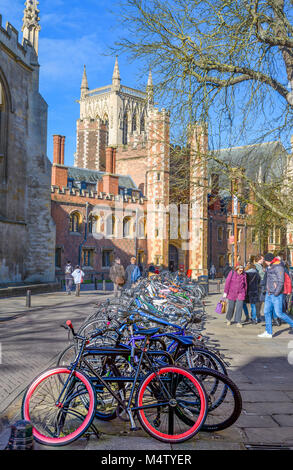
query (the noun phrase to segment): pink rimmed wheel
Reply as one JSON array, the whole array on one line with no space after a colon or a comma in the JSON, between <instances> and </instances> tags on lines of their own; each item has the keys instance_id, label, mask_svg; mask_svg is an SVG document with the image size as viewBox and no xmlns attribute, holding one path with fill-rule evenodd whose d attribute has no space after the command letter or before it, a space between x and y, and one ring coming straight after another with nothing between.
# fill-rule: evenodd
<instances>
[{"instance_id":1,"label":"pink rimmed wheel","mask_svg":"<svg viewBox=\"0 0 293 470\"><path fill-rule=\"evenodd\" d=\"M138 391L136 399L136 404L139 420L145 431L153 437L161 441L171 443L179 443L191 438L199 431L206 418L208 407L206 393L200 381L187 370L183 368L175 366L167 366L154 373L150 373L142 382Z\"/></svg>"},{"instance_id":2,"label":"pink rimmed wheel","mask_svg":"<svg viewBox=\"0 0 293 470\"><path fill-rule=\"evenodd\" d=\"M59 367L45 371L36 378L28 388L23 399L22 408L22 417L32 423L34 438L39 442L46 445L59 446L65 445L79 438L86 430L90 425L95 415L96 401L96 397L93 387L87 377L79 371L72 372L65 367Z\"/></svg>"}]
</instances>

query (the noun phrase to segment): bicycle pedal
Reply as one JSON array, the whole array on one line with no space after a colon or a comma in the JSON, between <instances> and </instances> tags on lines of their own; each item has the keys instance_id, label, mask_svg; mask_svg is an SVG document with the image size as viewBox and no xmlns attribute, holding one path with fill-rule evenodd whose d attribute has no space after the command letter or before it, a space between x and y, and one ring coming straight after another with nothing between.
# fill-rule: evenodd
<instances>
[{"instance_id":1,"label":"bicycle pedal","mask_svg":"<svg viewBox=\"0 0 293 470\"><path fill-rule=\"evenodd\" d=\"M130 428L130 431L137 431L141 430L141 427L134 427Z\"/></svg>"}]
</instances>

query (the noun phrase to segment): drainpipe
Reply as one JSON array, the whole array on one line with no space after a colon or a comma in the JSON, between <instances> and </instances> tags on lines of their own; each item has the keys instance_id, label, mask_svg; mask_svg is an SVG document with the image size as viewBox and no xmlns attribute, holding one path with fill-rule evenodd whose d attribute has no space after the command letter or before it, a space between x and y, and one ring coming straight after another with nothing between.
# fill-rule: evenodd
<instances>
[{"instance_id":1,"label":"drainpipe","mask_svg":"<svg viewBox=\"0 0 293 470\"><path fill-rule=\"evenodd\" d=\"M81 265L81 260L82 248L86 241L87 241L87 237L88 221L88 207L89 203L87 201L86 204L86 218L85 223L84 238L82 242L79 247L79 254L78 263L80 267Z\"/></svg>"}]
</instances>

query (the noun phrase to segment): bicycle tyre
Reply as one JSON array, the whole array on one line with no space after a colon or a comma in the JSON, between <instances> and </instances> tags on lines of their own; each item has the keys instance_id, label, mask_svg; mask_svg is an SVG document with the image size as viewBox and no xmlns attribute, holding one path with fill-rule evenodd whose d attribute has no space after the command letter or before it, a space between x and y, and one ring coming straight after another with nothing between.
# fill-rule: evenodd
<instances>
[{"instance_id":1,"label":"bicycle tyre","mask_svg":"<svg viewBox=\"0 0 293 470\"><path fill-rule=\"evenodd\" d=\"M188 370L193 373L196 377L200 376L200 381L204 375L206 378L209 376L216 378L217 382L222 383L224 386L225 391L222 395L221 401L218 398L213 406L212 400L207 387L207 380L203 380L208 398L208 410L206 419L201 428L202 431L209 432L221 431L229 427L235 423L241 414L242 408L242 399L240 391L236 384L226 375L222 374L216 370L204 368L193 368ZM217 412L220 416L220 413L224 414L224 407L220 406L229 400L231 400L232 406L228 416L225 415L223 419L216 424L209 423ZM228 393L229 390L232 393Z\"/></svg>"},{"instance_id":2,"label":"bicycle tyre","mask_svg":"<svg viewBox=\"0 0 293 470\"><path fill-rule=\"evenodd\" d=\"M226 367L224 363L220 357L215 353L207 349L194 346L192 348L192 353L195 358L194 361L197 362L201 361L200 365L195 364L194 367L205 367L216 370L224 375L228 375ZM176 364L182 367L190 368L189 364L182 363L183 359L186 358L185 352L179 355L175 360ZM205 361L205 365L201 364ZM212 366L211 368L210 363Z\"/></svg>"},{"instance_id":3,"label":"bicycle tyre","mask_svg":"<svg viewBox=\"0 0 293 470\"><path fill-rule=\"evenodd\" d=\"M199 431L205 420L207 411L207 399L205 391L199 380L187 370L177 366L169 366L159 369L156 373L152 372L143 379L138 390L136 398L137 414L140 424L147 433L159 441L171 443L178 443L183 442L191 438ZM188 390L192 390L193 396L197 401L199 405L199 410L195 415L195 421L191 420L191 424L188 423L189 429L182 431L182 424L184 421L181 416L185 414L185 409L182 409L182 399L176 395L178 388L176 384L181 383L185 380L188 384ZM169 392L173 398L166 404L166 398L162 403L162 388L156 384L157 376L163 376L163 374L171 375L171 379L169 379ZM164 406L168 416L168 432L162 432L154 426L160 427L161 423L157 418ZM146 417L146 412L152 408L157 409L157 417ZM175 414L179 420L180 426L174 426L174 418ZM147 393L151 393L154 404L148 404L150 399ZM175 376L181 376L179 379ZM188 399L185 396L184 401ZM172 383L175 384L172 388Z\"/></svg>"},{"instance_id":4,"label":"bicycle tyre","mask_svg":"<svg viewBox=\"0 0 293 470\"><path fill-rule=\"evenodd\" d=\"M34 439L40 443L50 446L61 446L69 444L79 438L90 426L95 415L96 403L96 397L94 389L87 377L80 371L72 371L65 367L59 367L42 372L39 376L34 379L27 389L22 402L22 418L32 423ZM69 391L63 396L67 397L67 403L66 401L57 405L56 403L64 386L65 380L72 373ZM63 424L61 436L54 435L53 428L60 424ZM72 419L68 425L69 426L68 433L65 435L64 427L67 419L67 414ZM77 388L75 394L73 392L74 381L76 381ZM86 398L89 407L84 406L83 401ZM44 414L44 423L40 422ZM76 402L72 403L73 398L77 398ZM69 411L70 403L73 410ZM84 411L84 417L81 413L82 408ZM47 413L46 410L46 402L47 404Z\"/></svg>"},{"instance_id":5,"label":"bicycle tyre","mask_svg":"<svg viewBox=\"0 0 293 470\"><path fill-rule=\"evenodd\" d=\"M69 366L74 360L77 352L75 344L71 344L61 352L57 360L57 362L56 366L59 367Z\"/></svg>"}]
</instances>

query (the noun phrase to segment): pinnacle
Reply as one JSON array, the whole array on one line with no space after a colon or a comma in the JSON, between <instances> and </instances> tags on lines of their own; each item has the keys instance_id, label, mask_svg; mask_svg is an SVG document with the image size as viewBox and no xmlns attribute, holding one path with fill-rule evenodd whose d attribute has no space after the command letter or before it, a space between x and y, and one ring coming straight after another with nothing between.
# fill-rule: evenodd
<instances>
[{"instance_id":1,"label":"pinnacle","mask_svg":"<svg viewBox=\"0 0 293 470\"><path fill-rule=\"evenodd\" d=\"M116 56L114 70L112 78L112 82L115 78L115 80L121 80L120 75L119 67L118 62L118 56Z\"/></svg>"},{"instance_id":2,"label":"pinnacle","mask_svg":"<svg viewBox=\"0 0 293 470\"><path fill-rule=\"evenodd\" d=\"M147 85L147 87L152 87L153 85L152 73L150 69L149 73Z\"/></svg>"},{"instance_id":3,"label":"pinnacle","mask_svg":"<svg viewBox=\"0 0 293 470\"><path fill-rule=\"evenodd\" d=\"M89 89L88 84L87 76L86 71L86 66L84 65L83 77L82 78L81 89L87 89L87 90Z\"/></svg>"}]
</instances>

